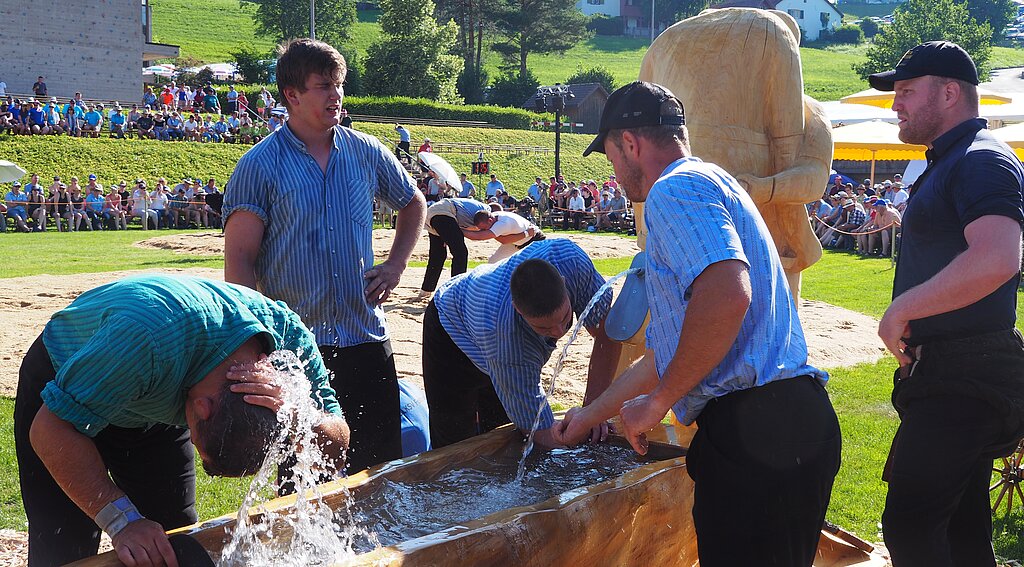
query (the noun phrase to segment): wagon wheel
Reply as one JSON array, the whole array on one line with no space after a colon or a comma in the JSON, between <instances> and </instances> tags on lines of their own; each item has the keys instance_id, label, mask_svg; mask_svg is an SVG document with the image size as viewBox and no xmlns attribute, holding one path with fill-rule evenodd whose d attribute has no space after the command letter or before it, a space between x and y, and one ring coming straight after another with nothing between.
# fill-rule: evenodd
<instances>
[{"instance_id":1,"label":"wagon wheel","mask_svg":"<svg viewBox=\"0 0 1024 567\"><path fill-rule=\"evenodd\" d=\"M1013 453L1000 459L1001 465L995 465L992 471L999 476L990 489L990 494L999 491L992 508L994 514L1005 501L1006 516L1012 511L1014 504L1014 495L1016 494L1020 503L1024 503L1024 492L1020 486L1024 481L1024 466L1022 462L1024 458L1024 440L1022 440Z\"/></svg>"}]
</instances>

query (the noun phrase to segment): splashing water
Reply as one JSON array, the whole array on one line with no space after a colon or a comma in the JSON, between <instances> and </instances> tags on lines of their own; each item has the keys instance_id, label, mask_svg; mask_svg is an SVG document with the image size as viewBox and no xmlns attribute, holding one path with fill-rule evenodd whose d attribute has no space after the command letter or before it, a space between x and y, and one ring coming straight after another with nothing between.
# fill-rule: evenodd
<instances>
[{"instance_id":1,"label":"splashing water","mask_svg":"<svg viewBox=\"0 0 1024 567\"><path fill-rule=\"evenodd\" d=\"M599 289L590 300L579 317L569 339L563 347L554 367L550 383L544 399L540 404L517 470L516 481L522 484L525 475L526 461L534 446L534 437L539 425L547 401L553 394L556 381L562 369L570 347L575 341L590 312L601 299L606 291L610 289L617 281L631 274L639 273L642 268L630 268L607 280Z\"/></svg>"},{"instance_id":2,"label":"splashing water","mask_svg":"<svg viewBox=\"0 0 1024 567\"><path fill-rule=\"evenodd\" d=\"M344 564L357 555L353 548L354 540L376 542L374 537L353 526L349 498L334 511L324 502L316 484L326 477L332 478L338 475L330 459L324 456L316 442L313 428L323 416L322 410L316 408L310 396L311 388L300 361L293 352L278 351L271 354L268 359L274 369L274 381L281 387L284 404L277 414L282 427L259 471L255 476L239 510L231 539L221 552L219 565L227 567L253 566L291 567ZM277 466L289 459L293 461L291 478L296 498L294 506L281 510L268 510L266 502L275 497L279 488L276 478ZM261 515L250 518L251 508Z\"/></svg>"}]
</instances>

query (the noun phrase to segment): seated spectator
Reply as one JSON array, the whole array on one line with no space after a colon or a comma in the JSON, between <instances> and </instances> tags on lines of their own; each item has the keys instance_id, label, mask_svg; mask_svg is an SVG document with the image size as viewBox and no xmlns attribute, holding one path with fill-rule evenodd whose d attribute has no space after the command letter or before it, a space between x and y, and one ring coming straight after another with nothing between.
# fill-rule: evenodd
<instances>
[{"instance_id":1,"label":"seated spectator","mask_svg":"<svg viewBox=\"0 0 1024 567\"><path fill-rule=\"evenodd\" d=\"M831 248L851 250L854 249L856 242L856 237L850 234L841 234L857 232L867 222L867 217L862 207L855 202L851 197L843 201L843 209L847 209L845 222L834 227L836 237L830 244Z\"/></svg>"},{"instance_id":2,"label":"seated spectator","mask_svg":"<svg viewBox=\"0 0 1024 567\"><path fill-rule=\"evenodd\" d=\"M880 256L887 257L891 255L892 233L892 226L900 227L901 223L901 214L892 206L890 202L884 199L879 199L874 206L876 211L875 224L875 228L880 230L869 235L868 239L868 243L865 253L870 254L878 247Z\"/></svg>"},{"instance_id":3,"label":"seated spectator","mask_svg":"<svg viewBox=\"0 0 1024 567\"><path fill-rule=\"evenodd\" d=\"M418 152L432 152L432 144L430 138L424 138L423 142L417 151Z\"/></svg>"},{"instance_id":4,"label":"seated spectator","mask_svg":"<svg viewBox=\"0 0 1024 567\"><path fill-rule=\"evenodd\" d=\"M85 198L85 211L87 218L92 230L100 230L103 226L103 210L104 202L103 189L102 185L91 182L87 188L89 193Z\"/></svg>"},{"instance_id":5,"label":"seated spectator","mask_svg":"<svg viewBox=\"0 0 1024 567\"><path fill-rule=\"evenodd\" d=\"M26 207L28 203L27 197L21 190L21 184L18 180L12 183L12 189L5 195L5 203L7 208L6 217L15 221L16 229L21 232L29 232L29 228L27 224L27 214Z\"/></svg>"},{"instance_id":6,"label":"seated spectator","mask_svg":"<svg viewBox=\"0 0 1024 567\"><path fill-rule=\"evenodd\" d=\"M58 232L62 231L67 232L74 231L74 218L71 205L70 195L65 184L60 183L57 192L51 197L51 209L56 225ZM72 177L71 182L77 186L77 177Z\"/></svg>"},{"instance_id":7,"label":"seated spectator","mask_svg":"<svg viewBox=\"0 0 1024 567\"><path fill-rule=\"evenodd\" d=\"M11 117L11 113L9 109L9 104L5 101L0 101L0 134L7 132L13 132L13 122Z\"/></svg>"},{"instance_id":8,"label":"seated spectator","mask_svg":"<svg viewBox=\"0 0 1024 567\"><path fill-rule=\"evenodd\" d=\"M518 202L511 194L506 191L502 191L498 199L499 204L501 205L504 210L509 211L513 210L518 207Z\"/></svg>"},{"instance_id":9,"label":"seated spectator","mask_svg":"<svg viewBox=\"0 0 1024 567\"><path fill-rule=\"evenodd\" d=\"M145 108L153 109L157 108L158 98L150 86L146 86L144 90L144 94L142 99L142 103Z\"/></svg>"},{"instance_id":10,"label":"seated spectator","mask_svg":"<svg viewBox=\"0 0 1024 567\"><path fill-rule=\"evenodd\" d=\"M157 111L153 113L153 134L154 138L161 141L165 141L169 140L166 123L166 115L164 111Z\"/></svg>"},{"instance_id":11,"label":"seated spectator","mask_svg":"<svg viewBox=\"0 0 1024 567\"><path fill-rule=\"evenodd\" d=\"M618 185L616 184L612 189L611 209L610 209L608 218L613 223L618 223L625 219L628 211L628 204L626 199ZM609 188L613 185L609 182ZM614 176L610 177L614 180Z\"/></svg>"},{"instance_id":12,"label":"seated spectator","mask_svg":"<svg viewBox=\"0 0 1024 567\"><path fill-rule=\"evenodd\" d=\"M41 101L37 100L34 100L28 111L28 120L27 124L29 129L29 134L33 135L46 134L48 133L45 116Z\"/></svg>"},{"instance_id":13,"label":"seated spectator","mask_svg":"<svg viewBox=\"0 0 1024 567\"><path fill-rule=\"evenodd\" d=\"M127 185L125 181L121 181L117 188L112 186L109 194L105 198L103 209L103 215L109 230L127 230L127 218L122 206L122 199L118 189L124 189Z\"/></svg>"},{"instance_id":14,"label":"seated spectator","mask_svg":"<svg viewBox=\"0 0 1024 567\"><path fill-rule=\"evenodd\" d=\"M185 195L185 189L179 186L168 198L168 211L171 217L172 227L177 228L187 228L188 224L188 215L187 211L188 205L188 200Z\"/></svg>"},{"instance_id":15,"label":"seated spectator","mask_svg":"<svg viewBox=\"0 0 1024 567\"><path fill-rule=\"evenodd\" d=\"M905 189L900 181L895 181L893 184L893 197L890 205L901 214L905 211L909 197L909 192Z\"/></svg>"},{"instance_id":16,"label":"seated spectator","mask_svg":"<svg viewBox=\"0 0 1024 567\"><path fill-rule=\"evenodd\" d=\"M203 108L206 113L217 114L221 114L221 109L218 97L217 96L216 91L211 84L207 83L203 90Z\"/></svg>"},{"instance_id":17,"label":"seated spectator","mask_svg":"<svg viewBox=\"0 0 1024 567\"><path fill-rule=\"evenodd\" d=\"M70 224L72 231L81 231L83 227L87 230L92 230L92 225L86 213L85 202L85 198L82 194L82 190L77 183L69 190L71 207Z\"/></svg>"},{"instance_id":18,"label":"seated spectator","mask_svg":"<svg viewBox=\"0 0 1024 567\"><path fill-rule=\"evenodd\" d=\"M103 116L98 110L90 106L85 107L84 123L82 126L82 134L85 136L95 138L99 137L102 128Z\"/></svg>"},{"instance_id":19,"label":"seated spectator","mask_svg":"<svg viewBox=\"0 0 1024 567\"><path fill-rule=\"evenodd\" d=\"M221 137L214 127L215 123L211 116L207 115L202 127L201 140L203 142L221 142Z\"/></svg>"},{"instance_id":20,"label":"seated spectator","mask_svg":"<svg viewBox=\"0 0 1024 567\"><path fill-rule=\"evenodd\" d=\"M166 120L167 135L169 140L178 141L184 139L184 123L177 111L172 111Z\"/></svg>"},{"instance_id":21,"label":"seated spectator","mask_svg":"<svg viewBox=\"0 0 1024 567\"><path fill-rule=\"evenodd\" d=\"M184 138L189 141L200 141L200 137L201 120L197 114L193 113L184 123L183 127L184 129Z\"/></svg>"},{"instance_id":22,"label":"seated spectator","mask_svg":"<svg viewBox=\"0 0 1024 567\"><path fill-rule=\"evenodd\" d=\"M843 212L841 205L842 199L839 194L829 196L829 214L825 217L818 216L819 224L815 232L819 239L822 240L825 233L831 230L840 217Z\"/></svg>"},{"instance_id":23,"label":"seated spectator","mask_svg":"<svg viewBox=\"0 0 1024 567\"><path fill-rule=\"evenodd\" d=\"M157 223L157 228L168 228L174 225L173 212L169 207L169 197L165 178L159 178L154 189L150 194L151 210L156 213Z\"/></svg>"},{"instance_id":24,"label":"seated spectator","mask_svg":"<svg viewBox=\"0 0 1024 567\"><path fill-rule=\"evenodd\" d=\"M214 180L211 177L210 182L205 188L207 193L204 196L206 204L205 206L208 219L212 228L222 228L222 217L223 195L216 186L211 186Z\"/></svg>"},{"instance_id":25,"label":"seated spectator","mask_svg":"<svg viewBox=\"0 0 1024 567\"><path fill-rule=\"evenodd\" d=\"M233 139L232 141L238 137L240 133L239 130L241 122L239 117L239 113L236 111L231 114L227 119L228 128L228 132L232 135Z\"/></svg>"},{"instance_id":26,"label":"seated spectator","mask_svg":"<svg viewBox=\"0 0 1024 567\"><path fill-rule=\"evenodd\" d=\"M568 212L563 220L563 230L568 230L571 219L574 230L579 230L584 215L585 207L584 201L580 193L579 189L573 189L570 194L567 207Z\"/></svg>"},{"instance_id":27,"label":"seated spectator","mask_svg":"<svg viewBox=\"0 0 1024 567\"><path fill-rule=\"evenodd\" d=\"M597 230L608 230L612 228L612 224L609 215L612 208L611 194L609 192L605 191L601 193L601 197L596 206L596 216L594 225Z\"/></svg>"},{"instance_id":28,"label":"seated spectator","mask_svg":"<svg viewBox=\"0 0 1024 567\"><path fill-rule=\"evenodd\" d=\"M126 135L126 126L127 118L119 105L115 105L113 111L109 117L110 127L110 136L114 138L124 139Z\"/></svg>"},{"instance_id":29,"label":"seated spectator","mask_svg":"<svg viewBox=\"0 0 1024 567\"><path fill-rule=\"evenodd\" d=\"M31 129L29 125L29 114L32 104L26 101L22 103L19 109L16 122L17 132L20 135L31 135Z\"/></svg>"},{"instance_id":30,"label":"seated spectator","mask_svg":"<svg viewBox=\"0 0 1024 567\"><path fill-rule=\"evenodd\" d=\"M147 230L152 226L154 229L159 227L159 220L157 212L151 208L151 201L145 180L141 179L137 179L135 183L135 187L131 195L131 209L129 219L135 218L139 218L142 224L142 229Z\"/></svg>"},{"instance_id":31,"label":"seated spectator","mask_svg":"<svg viewBox=\"0 0 1024 567\"><path fill-rule=\"evenodd\" d=\"M165 86L162 90L160 94L160 110L168 111L172 109L174 101L174 97L171 91L170 86Z\"/></svg>"},{"instance_id":32,"label":"seated spectator","mask_svg":"<svg viewBox=\"0 0 1024 567\"><path fill-rule=\"evenodd\" d=\"M234 137L229 131L229 126L223 114L222 113L217 121L212 124L212 128L218 141L225 142L233 142Z\"/></svg>"},{"instance_id":33,"label":"seated spectator","mask_svg":"<svg viewBox=\"0 0 1024 567\"><path fill-rule=\"evenodd\" d=\"M27 213L28 221L32 223L31 229L35 232L40 232L44 231L47 224L47 212L46 201L41 185L35 185L29 188L27 199Z\"/></svg>"},{"instance_id":34,"label":"seated spectator","mask_svg":"<svg viewBox=\"0 0 1024 567\"><path fill-rule=\"evenodd\" d=\"M208 215L204 198L205 194L201 186L201 182L198 177L193 178L191 187L185 191L188 199L188 206L186 210L188 214L189 222L195 221L197 228L209 228Z\"/></svg>"},{"instance_id":35,"label":"seated spectator","mask_svg":"<svg viewBox=\"0 0 1024 567\"><path fill-rule=\"evenodd\" d=\"M155 124L150 108L147 105L143 110L141 115L136 122L136 129L140 139L144 138L149 139L155 138L154 128Z\"/></svg>"},{"instance_id":36,"label":"seated spectator","mask_svg":"<svg viewBox=\"0 0 1024 567\"><path fill-rule=\"evenodd\" d=\"M127 116L127 124L128 134L131 135L132 133L137 131L137 123L141 115L137 104L133 104L131 109Z\"/></svg>"},{"instance_id":37,"label":"seated spectator","mask_svg":"<svg viewBox=\"0 0 1024 567\"><path fill-rule=\"evenodd\" d=\"M259 122L255 124L255 134L253 139L254 143L258 143L272 132L271 131L268 124L263 122Z\"/></svg>"}]
</instances>

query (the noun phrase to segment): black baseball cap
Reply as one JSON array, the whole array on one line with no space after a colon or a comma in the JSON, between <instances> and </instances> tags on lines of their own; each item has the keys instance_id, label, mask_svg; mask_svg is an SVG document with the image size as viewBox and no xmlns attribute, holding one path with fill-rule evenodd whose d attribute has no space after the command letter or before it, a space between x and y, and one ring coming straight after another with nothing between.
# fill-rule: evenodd
<instances>
[{"instance_id":1,"label":"black baseball cap","mask_svg":"<svg viewBox=\"0 0 1024 567\"><path fill-rule=\"evenodd\" d=\"M919 45L906 52L893 70L870 75L868 79L871 86L879 91L894 91L894 82L931 75L961 80L976 85L980 84L977 69L969 54L957 44L946 41L931 41Z\"/></svg>"},{"instance_id":2,"label":"black baseball cap","mask_svg":"<svg viewBox=\"0 0 1024 567\"><path fill-rule=\"evenodd\" d=\"M623 86L612 93L607 101L601 116L598 135L583 153L584 157L595 151L604 153L604 144L610 130L665 125L684 125L685 121L682 102L666 88L656 84L642 81L636 81ZM677 104L664 104L673 100Z\"/></svg>"}]
</instances>

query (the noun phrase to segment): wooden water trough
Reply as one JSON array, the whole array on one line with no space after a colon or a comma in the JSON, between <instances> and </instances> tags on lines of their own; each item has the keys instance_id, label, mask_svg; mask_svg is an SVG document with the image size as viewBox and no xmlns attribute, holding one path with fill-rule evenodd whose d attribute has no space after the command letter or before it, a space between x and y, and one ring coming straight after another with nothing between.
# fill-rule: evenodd
<instances>
[{"instance_id":1,"label":"wooden water trough","mask_svg":"<svg viewBox=\"0 0 1024 567\"><path fill-rule=\"evenodd\" d=\"M563 493L536 504L503 510L435 533L364 553L347 565L432 566L453 565L524 566L573 565L659 566L699 566L692 516L693 484L685 469L685 451L694 429L666 424L651 434L651 461L610 480ZM474 459L522 450L521 436L508 426L451 446L380 465L347 478L320 486L325 502L334 509L346 500L346 489L355 500L373 491L385 479L399 483L431 480ZM881 567L887 564L868 544L841 530L822 530L816 567ZM236 521L232 514L174 531L191 534L215 558L226 543L227 535ZM81 567L113 567L122 565L112 552L72 564ZM293 496L272 500L266 507L271 510L282 510L294 504ZM287 532L275 532L287 538Z\"/></svg>"}]
</instances>

